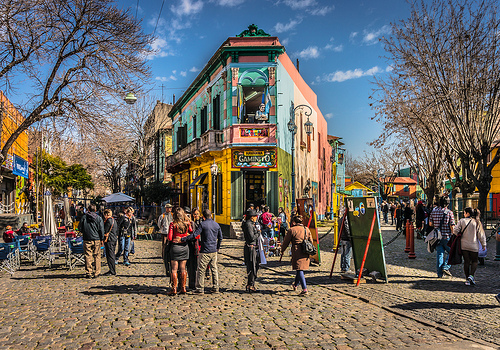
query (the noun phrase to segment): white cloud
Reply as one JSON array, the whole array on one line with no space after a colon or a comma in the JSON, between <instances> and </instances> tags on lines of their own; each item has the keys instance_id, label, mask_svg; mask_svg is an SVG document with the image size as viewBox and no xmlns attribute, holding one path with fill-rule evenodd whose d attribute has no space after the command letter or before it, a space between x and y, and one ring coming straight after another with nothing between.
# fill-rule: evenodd
<instances>
[{"instance_id":1,"label":"white cloud","mask_svg":"<svg viewBox=\"0 0 500 350\"><path fill-rule=\"evenodd\" d=\"M327 119L332 119L333 117L333 113L328 113L323 116Z\"/></svg>"},{"instance_id":2,"label":"white cloud","mask_svg":"<svg viewBox=\"0 0 500 350\"><path fill-rule=\"evenodd\" d=\"M198 13L202 11L203 7L203 1L199 0L198 1L186 0L180 0L180 3L176 6L172 5L171 7L171 11L175 14L179 16L189 15L193 15Z\"/></svg>"},{"instance_id":3,"label":"white cloud","mask_svg":"<svg viewBox=\"0 0 500 350\"><path fill-rule=\"evenodd\" d=\"M322 7L309 10L307 11L312 15L325 16L325 15L334 10L334 6L324 6L326 7Z\"/></svg>"},{"instance_id":4,"label":"white cloud","mask_svg":"<svg viewBox=\"0 0 500 350\"><path fill-rule=\"evenodd\" d=\"M300 24L302 20L300 19L294 19L289 22L284 24L280 22L277 23L274 28L275 32L280 33L286 32L291 30L295 28L298 24Z\"/></svg>"},{"instance_id":5,"label":"white cloud","mask_svg":"<svg viewBox=\"0 0 500 350\"><path fill-rule=\"evenodd\" d=\"M156 57L163 57L172 56L174 55L168 43L165 39L157 37L152 43L151 46L152 50L153 48L154 53L149 56L150 60Z\"/></svg>"},{"instance_id":6,"label":"white cloud","mask_svg":"<svg viewBox=\"0 0 500 350\"><path fill-rule=\"evenodd\" d=\"M323 48L326 50L328 50L336 52L342 52L343 50L343 46L342 44L335 46L332 44L328 44Z\"/></svg>"},{"instance_id":7,"label":"white cloud","mask_svg":"<svg viewBox=\"0 0 500 350\"><path fill-rule=\"evenodd\" d=\"M359 32L351 32L350 36L349 37L349 38L351 41L355 39L357 37L358 33Z\"/></svg>"},{"instance_id":8,"label":"white cloud","mask_svg":"<svg viewBox=\"0 0 500 350\"><path fill-rule=\"evenodd\" d=\"M189 68L189 71L194 73L199 71L200 69L197 68L193 66L190 70Z\"/></svg>"},{"instance_id":9,"label":"white cloud","mask_svg":"<svg viewBox=\"0 0 500 350\"><path fill-rule=\"evenodd\" d=\"M283 46L287 46L288 45L290 41L289 38L285 38L285 39L280 40L280 42Z\"/></svg>"},{"instance_id":10,"label":"white cloud","mask_svg":"<svg viewBox=\"0 0 500 350\"><path fill-rule=\"evenodd\" d=\"M156 80L163 82L172 81L176 81L177 79L178 78L173 75L168 76L170 77L161 77L159 76L155 77L155 81Z\"/></svg>"},{"instance_id":11,"label":"white cloud","mask_svg":"<svg viewBox=\"0 0 500 350\"><path fill-rule=\"evenodd\" d=\"M295 10L298 10L307 8L313 6L317 4L316 0L284 0L283 2L288 6Z\"/></svg>"},{"instance_id":12,"label":"white cloud","mask_svg":"<svg viewBox=\"0 0 500 350\"><path fill-rule=\"evenodd\" d=\"M385 25L379 29L374 31L370 31L364 30L363 33L363 40L362 38L363 43L370 45L372 44L376 44L378 41L379 37L380 37L386 34L390 34L391 32L391 28L389 25Z\"/></svg>"},{"instance_id":13,"label":"white cloud","mask_svg":"<svg viewBox=\"0 0 500 350\"><path fill-rule=\"evenodd\" d=\"M244 0L211 0L209 1L218 4L219 6L234 7L240 5L246 1Z\"/></svg>"},{"instance_id":14,"label":"white cloud","mask_svg":"<svg viewBox=\"0 0 500 350\"><path fill-rule=\"evenodd\" d=\"M319 48L315 46L311 46L295 54L297 56L304 59L318 58L320 54Z\"/></svg>"},{"instance_id":15,"label":"white cloud","mask_svg":"<svg viewBox=\"0 0 500 350\"><path fill-rule=\"evenodd\" d=\"M394 71L393 70L394 68L392 66L388 66L385 71L388 72Z\"/></svg>"},{"instance_id":16,"label":"white cloud","mask_svg":"<svg viewBox=\"0 0 500 350\"><path fill-rule=\"evenodd\" d=\"M187 75L187 71L181 71L180 74L182 77L186 77Z\"/></svg>"},{"instance_id":17,"label":"white cloud","mask_svg":"<svg viewBox=\"0 0 500 350\"><path fill-rule=\"evenodd\" d=\"M175 75L177 72L178 71L174 70L171 72Z\"/></svg>"},{"instance_id":18,"label":"white cloud","mask_svg":"<svg viewBox=\"0 0 500 350\"><path fill-rule=\"evenodd\" d=\"M328 74L323 77L323 80L330 82L341 82L352 79L360 78L366 76L372 76L383 71L377 65L365 71L359 68L354 70L342 71L337 71L333 73Z\"/></svg>"}]
</instances>

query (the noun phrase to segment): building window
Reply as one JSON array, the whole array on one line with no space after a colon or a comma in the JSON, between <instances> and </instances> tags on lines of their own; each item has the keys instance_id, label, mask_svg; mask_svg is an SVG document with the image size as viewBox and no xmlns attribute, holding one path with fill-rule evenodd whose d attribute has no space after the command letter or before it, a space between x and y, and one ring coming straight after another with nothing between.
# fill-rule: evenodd
<instances>
[{"instance_id":1,"label":"building window","mask_svg":"<svg viewBox=\"0 0 500 350\"><path fill-rule=\"evenodd\" d=\"M185 125L181 127L178 127L177 134L177 146L178 150L184 148L187 144L187 125Z\"/></svg>"},{"instance_id":2,"label":"building window","mask_svg":"<svg viewBox=\"0 0 500 350\"><path fill-rule=\"evenodd\" d=\"M200 135L204 134L208 129L208 119L207 106L204 106L201 110L201 126Z\"/></svg>"},{"instance_id":3,"label":"building window","mask_svg":"<svg viewBox=\"0 0 500 350\"><path fill-rule=\"evenodd\" d=\"M220 95L218 95L213 99L212 104L212 111L213 129L216 130L221 130L220 115Z\"/></svg>"},{"instance_id":4,"label":"building window","mask_svg":"<svg viewBox=\"0 0 500 350\"><path fill-rule=\"evenodd\" d=\"M240 99L243 104L242 113L243 117L241 119L241 123L269 123L269 115L265 113L265 107L263 112L260 108L261 104L265 101L265 94L267 86L246 86L241 89L243 95Z\"/></svg>"},{"instance_id":5,"label":"building window","mask_svg":"<svg viewBox=\"0 0 500 350\"><path fill-rule=\"evenodd\" d=\"M216 214L219 215L223 214L223 192L222 173L217 174L216 189Z\"/></svg>"},{"instance_id":6,"label":"building window","mask_svg":"<svg viewBox=\"0 0 500 350\"><path fill-rule=\"evenodd\" d=\"M409 192L409 185L404 185L403 191L405 192Z\"/></svg>"},{"instance_id":7,"label":"building window","mask_svg":"<svg viewBox=\"0 0 500 350\"><path fill-rule=\"evenodd\" d=\"M193 139L197 138L198 137L197 132L197 116L195 116L197 115L193 116L192 124L193 134Z\"/></svg>"}]
</instances>

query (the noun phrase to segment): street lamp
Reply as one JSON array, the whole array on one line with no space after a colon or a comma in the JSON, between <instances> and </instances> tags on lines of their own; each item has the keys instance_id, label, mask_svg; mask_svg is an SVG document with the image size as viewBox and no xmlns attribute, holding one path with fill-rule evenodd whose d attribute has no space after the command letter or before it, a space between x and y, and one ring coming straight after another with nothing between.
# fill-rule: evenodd
<instances>
[{"instance_id":1,"label":"street lamp","mask_svg":"<svg viewBox=\"0 0 500 350\"><path fill-rule=\"evenodd\" d=\"M124 99L124 101L128 104L132 105L136 102L137 98L132 92L128 92L130 93L127 93Z\"/></svg>"},{"instance_id":2,"label":"street lamp","mask_svg":"<svg viewBox=\"0 0 500 350\"><path fill-rule=\"evenodd\" d=\"M218 167L214 159L214 163L213 163L210 168L213 180L212 183L212 189L213 205L212 210L213 208L213 219L215 222L216 204L216 191L215 187L216 183L216 178L218 174Z\"/></svg>"},{"instance_id":3,"label":"street lamp","mask_svg":"<svg viewBox=\"0 0 500 350\"><path fill-rule=\"evenodd\" d=\"M304 110L304 114L308 117L307 121L304 126L305 126L307 135L310 135L312 132L312 128L313 124L310 122L309 117L312 113L312 110L310 106L302 104L295 107L293 102L291 102L290 115L290 120L287 125L289 130L292 135L291 157L292 161L291 183L292 191L292 211L294 210L296 205L295 198L295 161L294 157L295 149L295 136L297 132L297 126L295 123L295 115L298 110Z\"/></svg>"}]
</instances>

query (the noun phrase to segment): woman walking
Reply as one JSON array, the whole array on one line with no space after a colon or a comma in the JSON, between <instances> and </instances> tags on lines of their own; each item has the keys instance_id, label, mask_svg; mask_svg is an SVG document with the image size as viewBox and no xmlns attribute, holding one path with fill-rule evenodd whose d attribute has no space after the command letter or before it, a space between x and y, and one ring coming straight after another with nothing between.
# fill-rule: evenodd
<instances>
[{"instance_id":1,"label":"woman walking","mask_svg":"<svg viewBox=\"0 0 500 350\"><path fill-rule=\"evenodd\" d=\"M291 242L292 261L291 259L292 268L297 271L294 283L292 285L292 289L295 290L300 282L302 289L300 296L308 294L304 271L309 269L310 260L308 255L302 251L301 242L306 239L311 240L311 234L308 228L305 227L302 222L304 218L300 215L297 215L292 218L292 227L289 229L282 245L282 255Z\"/></svg>"},{"instance_id":2,"label":"woman walking","mask_svg":"<svg viewBox=\"0 0 500 350\"><path fill-rule=\"evenodd\" d=\"M464 218L460 219L458 223L453 230L453 234L457 235L462 232L461 245L462 255L464 259L464 271L466 279L465 285L475 285L476 283L474 276L478 263L478 253L479 249L478 242L482 243L482 246L486 246L486 237L480 219L480 214L478 210L467 207L464 211Z\"/></svg>"},{"instance_id":3,"label":"woman walking","mask_svg":"<svg viewBox=\"0 0 500 350\"><path fill-rule=\"evenodd\" d=\"M187 242L181 242L181 238L189 235L192 231L191 224L183 209L179 207L175 207L173 214L173 221L170 225L169 229L168 240L172 242L170 250L171 262L171 290L168 295L177 295L178 277L179 272L179 284L180 282L179 294L186 294L186 280L187 278L186 263L189 257L189 248Z\"/></svg>"}]
</instances>

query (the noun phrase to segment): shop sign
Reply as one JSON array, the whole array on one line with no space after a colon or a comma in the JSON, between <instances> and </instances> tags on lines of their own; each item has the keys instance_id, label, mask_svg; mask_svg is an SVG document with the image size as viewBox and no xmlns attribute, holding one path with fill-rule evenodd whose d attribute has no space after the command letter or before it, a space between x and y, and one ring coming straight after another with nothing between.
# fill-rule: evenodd
<instances>
[{"instance_id":1,"label":"shop sign","mask_svg":"<svg viewBox=\"0 0 500 350\"><path fill-rule=\"evenodd\" d=\"M21 176L25 178L29 178L29 169L28 162L22 158L16 155L14 155L13 160L13 169L12 171L14 175L16 175Z\"/></svg>"},{"instance_id":2,"label":"shop sign","mask_svg":"<svg viewBox=\"0 0 500 350\"><path fill-rule=\"evenodd\" d=\"M240 131L241 137L268 137L269 135L269 129L267 128L241 128Z\"/></svg>"},{"instance_id":3,"label":"shop sign","mask_svg":"<svg viewBox=\"0 0 500 350\"><path fill-rule=\"evenodd\" d=\"M232 153L233 168L271 168L276 167L276 150L250 151L245 151L233 150Z\"/></svg>"}]
</instances>

